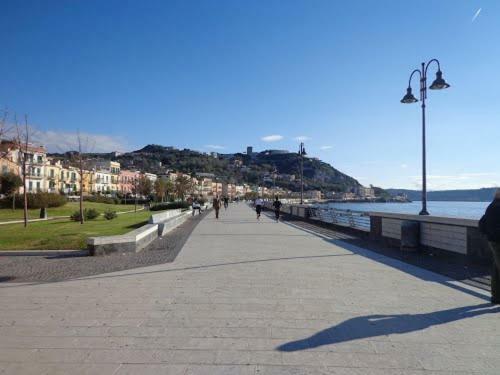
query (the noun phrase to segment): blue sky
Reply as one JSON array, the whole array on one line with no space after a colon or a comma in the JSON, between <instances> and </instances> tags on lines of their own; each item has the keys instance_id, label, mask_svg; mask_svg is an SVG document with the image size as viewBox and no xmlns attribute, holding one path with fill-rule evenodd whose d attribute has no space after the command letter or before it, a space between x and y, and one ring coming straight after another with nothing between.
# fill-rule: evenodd
<instances>
[{"instance_id":1,"label":"blue sky","mask_svg":"<svg viewBox=\"0 0 500 375\"><path fill-rule=\"evenodd\" d=\"M472 0L426 1L251 1L23 1L4 0L0 17L0 40L2 48L0 63L0 106L21 114L27 113L41 140L53 148L63 148L72 140L77 129L94 137L96 151L117 149L130 150L152 143L209 151L230 152L242 151L250 144L257 150L269 148L297 150L300 136L305 140L308 153L359 179L365 185L415 188L419 186L421 149L420 106L400 104L410 72L423 61L435 57L440 59L445 79L453 86L448 90L428 93L428 168L430 189L463 188L500 185L500 115L497 92L500 81L500 2ZM435 70L432 66L430 76L432 80Z\"/></svg>"}]
</instances>

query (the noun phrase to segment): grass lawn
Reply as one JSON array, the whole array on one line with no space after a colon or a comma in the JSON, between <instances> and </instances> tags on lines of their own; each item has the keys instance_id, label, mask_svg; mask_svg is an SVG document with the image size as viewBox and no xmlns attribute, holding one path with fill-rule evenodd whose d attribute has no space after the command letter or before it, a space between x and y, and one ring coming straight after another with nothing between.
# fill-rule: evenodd
<instances>
[{"instance_id":1,"label":"grass lawn","mask_svg":"<svg viewBox=\"0 0 500 375\"><path fill-rule=\"evenodd\" d=\"M119 212L133 210L134 206L133 204L129 205L119 204L118 205L92 202L84 202L84 208L95 208L101 213L107 210L113 210ZM52 208L48 208L48 217L63 216L69 216L75 211L79 210L79 202L67 202L64 206ZM0 222L2 221L23 220L23 208L17 208L14 211L8 208L0 208ZM38 219L39 217L40 209L28 209L30 219ZM143 207L139 205L138 208Z\"/></svg>"},{"instance_id":2,"label":"grass lawn","mask_svg":"<svg viewBox=\"0 0 500 375\"><path fill-rule=\"evenodd\" d=\"M82 226L80 223L70 221L69 219L59 219L29 223L27 229L21 224L12 224L0 226L0 250L28 250L51 249L55 250L62 249L81 249L86 248L86 237L123 234L137 228L142 225L146 224L151 214L149 211L139 211L136 213L129 213L120 215L116 218L108 221L101 216L94 220L85 222Z\"/></svg>"}]
</instances>

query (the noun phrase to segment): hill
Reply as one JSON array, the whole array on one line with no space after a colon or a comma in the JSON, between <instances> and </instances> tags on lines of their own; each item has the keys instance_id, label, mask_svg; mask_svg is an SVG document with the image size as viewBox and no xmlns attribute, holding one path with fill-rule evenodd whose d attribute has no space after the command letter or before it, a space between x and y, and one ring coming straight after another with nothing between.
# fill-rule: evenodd
<instances>
[{"instance_id":1,"label":"hill","mask_svg":"<svg viewBox=\"0 0 500 375\"><path fill-rule=\"evenodd\" d=\"M188 149L181 150L154 144L146 146L139 150L118 155L112 153L96 154L88 155L92 157L97 157L119 161L124 169L136 169L159 174L171 170L190 174L194 176L200 173L213 173L219 180L234 183L243 183L260 184L271 186L275 183L278 186L294 191L300 190L299 177L299 163L297 153L282 153L278 154L268 151L247 155L242 153L217 155L216 157ZM304 181L305 189L312 189L326 191L336 191L345 192L361 186L358 181L334 168L329 164L313 158L304 158Z\"/></svg>"},{"instance_id":2,"label":"hill","mask_svg":"<svg viewBox=\"0 0 500 375\"><path fill-rule=\"evenodd\" d=\"M427 200L432 201L491 201L494 195L496 188L483 188L479 189L448 190L438 191L429 191L427 194ZM417 190L399 189L386 189L387 192L394 196L402 194L406 194L410 200L421 200L421 191Z\"/></svg>"}]
</instances>

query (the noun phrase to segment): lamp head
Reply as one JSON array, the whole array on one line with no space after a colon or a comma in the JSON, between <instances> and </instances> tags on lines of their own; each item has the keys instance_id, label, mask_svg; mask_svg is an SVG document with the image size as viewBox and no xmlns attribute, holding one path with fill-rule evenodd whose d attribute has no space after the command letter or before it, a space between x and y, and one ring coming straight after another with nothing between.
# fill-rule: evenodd
<instances>
[{"instance_id":1,"label":"lamp head","mask_svg":"<svg viewBox=\"0 0 500 375\"><path fill-rule=\"evenodd\" d=\"M436 73L436 78L433 82L429 88L433 90L439 90L447 88L451 86L444 80L442 76L442 73L439 69Z\"/></svg>"},{"instance_id":2,"label":"lamp head","mask_svg":"<svg viewBox=\"0 0 500 375\"><path fill-rule=\"evenodd\" d=\"M407 104L414 103L418 101L418 99L413 96L411 87L409 87L408 86L406 95L401 99L401 103Z\"/></svg>"}]
</instances>

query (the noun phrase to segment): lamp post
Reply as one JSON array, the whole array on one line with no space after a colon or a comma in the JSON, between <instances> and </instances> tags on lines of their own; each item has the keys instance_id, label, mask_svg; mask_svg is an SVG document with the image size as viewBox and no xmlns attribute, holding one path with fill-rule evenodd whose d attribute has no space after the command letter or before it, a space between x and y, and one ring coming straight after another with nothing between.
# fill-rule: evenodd
<instances>
[{"instance_id":1,"label":"lamp post","mask_svg":"<svg viewBox=\"0 0 500 375\"><path fill-rule=\"evenodd\" d=\"M408 104L414 103L419 100L412 94L411 81L413 77L417 72L420 77L420 97L422 112L422 208L419 214L422 215L429 215L427 208L426 164L426 135L425 110L426 106L425 102L427 98L427 72L429 67L433 62L437 64L436 78L429 88L432 90L439 90L447 88L451 86L442 78L442 72L440 68L440 62L436 59L431 59L430 61L421 64L421 69L415 69L410 75L407 92L401 100L401 103Z\"/></svg>"},{"instance_id":2,"label":"lamp post","mask_svg":"<svg viewBox=\"0 0 500 375\"><path fill-rule=\"evenodd\" d=\"M303 180L303 163L304 157L306 154L303 141L302 143L301 141L298 154L300 159L300 175L301 185L300 200L300 204L303 204L303 185L304 187Z\"/></svg>"}]
</instances>

